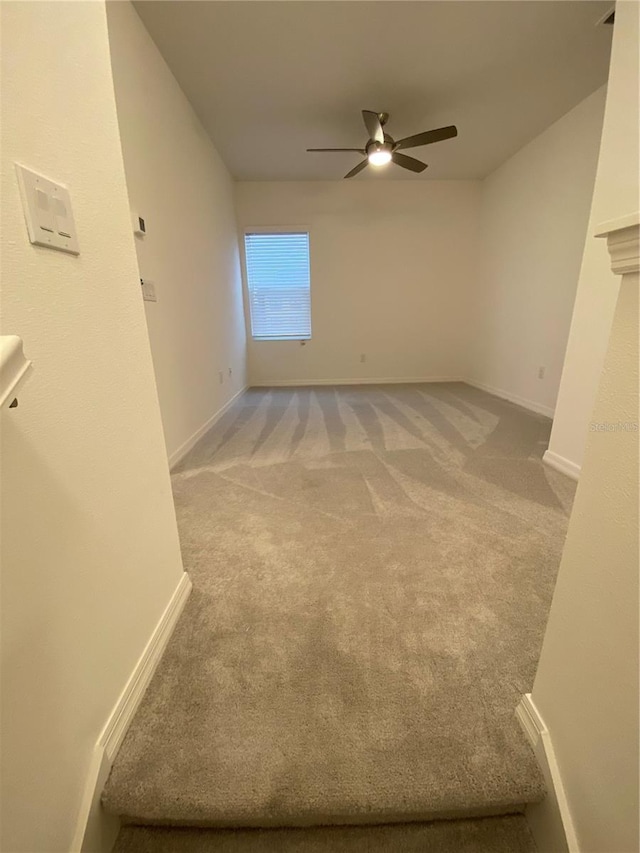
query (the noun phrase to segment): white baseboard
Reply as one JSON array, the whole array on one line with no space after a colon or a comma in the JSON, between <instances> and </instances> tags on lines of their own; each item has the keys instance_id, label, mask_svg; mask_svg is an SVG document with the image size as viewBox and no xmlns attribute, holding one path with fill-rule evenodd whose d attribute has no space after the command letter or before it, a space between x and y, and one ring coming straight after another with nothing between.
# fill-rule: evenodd
<instances>
[{"instance_id":1,"label":"white baseboard","mask_svg":"<svg viewBox=\"0 0 640 853\"><path fill-rule=\"evenodd\" d=\"M95 745L88 772L82 802L71 847L69 853L110 853L114 845L120 829L120 822L117 817L106 813L101 806L101 795L108 778L112 765L103 747L97 744Z\"/></svg>"},{"instance_id":2,"label":"white baseboard","mask_svg":"<svg viewBox=\"0 0 640 853\"><path fill-rule=\"evenodd\" d=\"M516 710L516 715L533 749L547 786L547 795L541 803L527 805L525 815L539 850L545 853L581 853L573 824L550 734L530 694L524 694Z\"/></svg>"},{"instance_id":3,"label":"white baseboard","mask_svg":"<svg viewBox=\"0 0 640 853\"><path fill-rule=\"evenodd\" d=\"M493 395L514 403L529 410L553 419L555 411L552 408L504 390L469 379L462 380L470 386L477 388Z\"/></svg>"},{"instance_id":4,"label":"white baseboard","mask_svg":"<svg viewBox=\"0 0 640 853\"><path fill-rule=\"evenodd\" d=\"M202 436L227 412L236 401L246 390L247 386L245 385L228 401L216 412L181 445L174 452L170 454L168 460L170 469L177 465L195 445Z\"/></svg>"},{"instance_id":5,"label":"white baseboard","mask_svg":"<svg viewBox=\"0 0 640 853\"><path fill-rule=\"evenodd\" d=\"M102 732L98 742L103 746L109 760L113 762L127 730L168 642L191 591L192 585L189 575L184 572L133 671Z\"/></svg>"},{"instance_id":6,"label":"white baseboard","mask_svg":"<svg viewBox=\"0 0 640 853\"><path fill-rule=\"evenodd\" d=\"M547 448L543 456L543 462L556 470L577 481L581 472L581 467L575 463Z\"/></svg>"},{"instance_id":7,"label":"white baseboard","mask_svg":"<svg viewBox=\"0 0 640 853\"><path fill-rule=\"evenodd\" d=\"M119 830L118 819L105 813L100 804L101 794L119 748L174 629L193 586L186 571L182 576L135 667L123 691L115 705L95 745L70 853L109 853Z\"/></svg>"},{"instance_id":8,"label":"white baseboard","mask_svg":"<svg viewBox=\"0 0 640 853\"><path fill-rule=\"evenodd\" d=\"M301 387L335 385L340 386L377 384L416 384L450 382L461 382L465 381L458 377L449 376L445 377L440 376L418 378L414 377L396 378L361 378L323 379L273 380L257 380L250 382L250 387Z\"/></svg>"}]
</instances>

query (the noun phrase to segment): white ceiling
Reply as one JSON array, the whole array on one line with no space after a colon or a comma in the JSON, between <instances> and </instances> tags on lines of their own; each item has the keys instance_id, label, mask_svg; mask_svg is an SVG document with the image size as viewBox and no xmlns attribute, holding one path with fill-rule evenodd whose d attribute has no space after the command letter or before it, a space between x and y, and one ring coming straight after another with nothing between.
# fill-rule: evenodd
<instances>
[{"instance_id":1,"label":"white ceiling","mask_svg":"<svg viewBox=\"0 0 640 853\"><path fill-rule=\"evenodd\" d=\"M234 177L240 180L339 180L361 157L357 154L307 154L307 147L363 147L368 138L359 113L363 108L392 114L386 129L396 139L442 125L457 124L459 137L407 152L426 161L431 166L420 176L392 165L380 170L367 169L352 180L391 179L462 179L483 177L606 81L612 28L595 24L611 8L611 0L545 0L541 2L466 0L444 2L391 0L367 0L222 2L182 0L141 0L135 6Z\"/></svg>"}]
</instances>

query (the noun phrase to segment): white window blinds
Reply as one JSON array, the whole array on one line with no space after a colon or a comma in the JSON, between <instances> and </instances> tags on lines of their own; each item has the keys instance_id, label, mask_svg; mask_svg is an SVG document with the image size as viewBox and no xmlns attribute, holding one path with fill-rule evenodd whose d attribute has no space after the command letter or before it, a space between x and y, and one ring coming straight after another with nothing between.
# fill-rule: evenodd
<instances>
[{"instance_id":1,"label":"white window blinds","mask_svg":"<svg viewBox=\"0 0 640 853\"><path fill-rule=\"evenodd\" d=\"M252 335L256 339L307 339L311 337L309 248L309 236L308 232L273 233L246 233L245 238L246 263Z\"/></svg>"}]
</instances>

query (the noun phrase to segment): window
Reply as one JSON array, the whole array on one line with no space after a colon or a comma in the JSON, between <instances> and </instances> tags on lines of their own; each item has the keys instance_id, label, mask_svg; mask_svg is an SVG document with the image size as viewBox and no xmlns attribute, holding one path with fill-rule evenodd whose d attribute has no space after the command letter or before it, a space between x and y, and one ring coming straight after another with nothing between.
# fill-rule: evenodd
<instances>
[{"instance_id":1,"label":"window","mask_svg":"<svg viewBox=\"0 0 640 853\"><path fill-rule=\"evenodd\" d=\"M252 337L259 340L309 339L311 334L309 251L309 233L303 231L282 233L245 233L245 250Z\"/></svg>"}]
</instances>

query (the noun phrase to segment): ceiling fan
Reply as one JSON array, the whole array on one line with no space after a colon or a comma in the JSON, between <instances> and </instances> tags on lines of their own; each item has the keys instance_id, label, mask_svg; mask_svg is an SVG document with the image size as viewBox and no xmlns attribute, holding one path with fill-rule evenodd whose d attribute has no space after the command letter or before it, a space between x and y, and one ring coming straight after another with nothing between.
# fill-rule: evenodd
<instances>
[{"instance_id":1,"label":"ceiling fan","mask_svg":"<svg viewBox=\"0 0 640 853\"><path fill-rule=\"evenodd\" d=\"M457 129L454 125L431 130L404 138L396 142L391 136L383 130L389 118L389 114L363 110L362 114L365 126L369 135L369 139L364 148L327 148L307 149L308 152L355 152L366 155L365 159L346 174L344 178L350 178L356 175L368 165L379 166L392 162L406 169L419 173L426 169L427 165L419 160L401 153L402 149L417 147L452 138L457 136Z\"/></svg>"}]
</instances>

